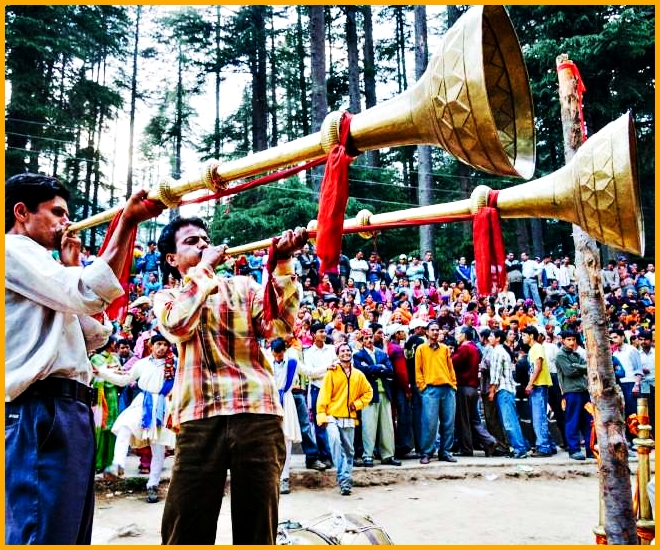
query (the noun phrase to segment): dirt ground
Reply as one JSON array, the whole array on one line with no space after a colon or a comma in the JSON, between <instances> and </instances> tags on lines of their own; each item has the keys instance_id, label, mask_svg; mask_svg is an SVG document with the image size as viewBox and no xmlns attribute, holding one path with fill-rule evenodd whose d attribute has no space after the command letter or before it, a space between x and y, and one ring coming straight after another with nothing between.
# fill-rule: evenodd
<instances>
[{"instance_id":1,"label":"dirt ground","mask_svg":"<svg viewBox=\"0 0 660 550\"><path fill-rule=\"evenodd\" d=\"M562 479L540 477L531 479L511 479L494 472L479 478L426 480L383 486L356 487L351 497L341 497L336 488L310 489L292 487L292 493L280 498L280 520L294 520L308 526L317 518L331 512L369 514L376 524L382 526L395 544L594 544L593 528L598 522L598 477L594 476ZM144 493L127 494L98 496L92 544L133 545L160 544L160 524L165 498L155 504L146 504ZM217 544L231 544L229 499L225 498L218 526ZM371 544L362 536L341 531L341 544ZM318 526L327 533L331 521Z\"/></svg>"}]
</instances>

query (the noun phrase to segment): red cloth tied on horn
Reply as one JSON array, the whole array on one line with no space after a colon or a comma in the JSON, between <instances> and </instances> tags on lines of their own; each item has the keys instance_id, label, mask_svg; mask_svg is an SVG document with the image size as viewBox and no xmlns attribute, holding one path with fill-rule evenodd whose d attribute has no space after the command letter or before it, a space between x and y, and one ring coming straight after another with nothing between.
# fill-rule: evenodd
<instances>
[{"instance_id":1,"label":"red cloth tied on horn","mask_svg":"<svg viewBox=\"0 0 660 550\"><path fill-rule=\"evenodd\" d=\"M316 250L320 263L320 270L321 274L332 273L337 274L343 233L343 225L349 193L348 169L355 157L347 154L347 144L350 133L350 122L353 115L344 111L339 124L339 143L333 146L328 155L325 171L321 186L317 224L317 237Z\"/></svg>"},{"instance_id":2,"label":"red cloth tied on horn","mask_svg":"<svg viewBox=\"0 0 660 550\"><path fill-rule=\"evenodd\" d=\"M263 311L265 321L269 322L277 318L279 314L278 308L277 295L274 284L273 275L275 269L277 265L276 250L276 245L279 240L279 236L272 239L268 253L268 257L266 267L266 280L264 286Z\"/></svg>"},{"instance_id":3,"label":"red cloth tied on horn","mask_svg":"<svg viewBox=\"0 0 660 550\"><path fill-rule=\"evenodd\" d=\"M505 255L499 215L496 207L498 191L490 190L488 196L487 206L480 208L473 220L473 234L477 281L477 288L480 296L486 296L500 292L504 289L507 278L505 268Z\"/></svg>"},{"instance_id":4,"label":"red cloth tied on horn","mask_svg":"<svg viewBox=\"0 0 660 550\"><path fill-rule=\"evenodd\" d=\"M124 291L124 294L115 300L106 308L105 312L110 320L123 320L128 310L130 274L137 231L137 226L134 226L129 236L129 243L130 257L126 258L123 267L122 273L117 276ZM111 221L104 240L98 252L99 257L105 251L118 224L124 210L120 210ZM159 212L152 201L145 199L144 203L149 209L149 204L154 206L153 216L157 216Z\"/></svg>"}]
</instances>

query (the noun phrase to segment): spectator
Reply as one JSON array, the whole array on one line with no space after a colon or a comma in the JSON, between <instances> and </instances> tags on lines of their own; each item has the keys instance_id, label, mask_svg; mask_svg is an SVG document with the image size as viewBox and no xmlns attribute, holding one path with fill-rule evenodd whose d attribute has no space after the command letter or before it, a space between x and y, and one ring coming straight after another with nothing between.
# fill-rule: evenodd
<instances>
[{"instance_id":1,"label":"spectator","mask_svg":"<svg viewBox=\"0 0 660 550\"><path fill-rule=\"evenodd\" d=\"M637 414L637 409L636 402L641 392L641 385L643 374L639 352L632 346L625 341L625 332L620 328L613 328L609 333L613 356L619 360L625 372L625 374L620 383L624 398L624 414L626 421L629 415ZM632 440L634 436L628 428L626 422L626 435L630 448L633 446Z\"/></svg>"},{"instance_id":2,"label":"spectator","mask_svg":"<svg viewBox=\"0 0 660 550\"><path fill-rule=\"evenodd\" d=\"M367 274L369 270L369 264L364 260L362 251L358 250L356 253L354 258L350 260L350 271L349 278L353 279L354 283L359 287L360 284L366 284L367 280Z\"/></svg>"},{"instance_id":3,"label":"spectator","mask_svg":"<svg viewBox=\"0 0 660 550\"><path fill-rule=\"evenodd\" d=\"M318 425L316 414L318 397L323 381L325 375L329 368L333 365L337 358L333 346L326 343L327 337L324 324L318 323L314 323L311 327L311 332L314 339L312 346L304 352L304 362L307 367L307 374L310 380L309 393L313 422L316 427L316 442L319 453L319 460L325 464L326 468L332 467L332 463L330 449L326 433L324 427Z\"/></svg>"},{"instance_id":4,"label":"spectator","mask_svg":"<svg viewBox=\"0 0 660 550\"><path fill-rule=\"evenodd\" d=\"M529 381L525 389L526 393L529 397L532 415L532 423L536 437L536 448L531 457L548 457L553 454L554 446L550 438L547 415L548 399L548 391L552 383L542 344L538 342L539 334L536 327L529 325L522 332L523 343L530 346L529 355L529 363L531 367Z\"/></svg>"},{"instance_id":5,"label":"spectator","mask_svg":"<svg viewBox=\"0 0 660 550\"><path fill-rule=\"evenodd\" d=\"M542 267L538 261L530 259L526 252L522 252L521 257L523 280L523 290L524 298L528 299L532 299L539 310L543 307L539 293L539 279L542 269Z\"/></svg>"},{"instance_id":6,"label":"spectator","mask_svg":"<svg viewBox=\"0 0 660 550\"><path fill-rule=\"evenodd\" d=\"M415 353L415 378L417 386L421 394L422 408L421 445L421 454L420 463L427 464L434 453L434 445L439 429L440 439L440 447L438 451L439 461L456 462L456 458L451 455L451 449L453 445L456 402L456 378L449 348L439 341L440 333L440 328L437 321L431 321L427 328L429 342L418 346Z\"/></svg>"},{"instance_id":7,"label":"spectator","mask_svg":"<svg viewBox=\"0 0 660 550\"><path fill-rule=\"evenodd\" d=\"M433 258L433 254L430 250L426 250L424 257L424 261L422 263L424 270L424 280L427 287L432 283L435 285L438 272L437 264Z\"/></svg>"},{"instance_id":8,"label":"spectator","mask_svg":"<svg viewBox=\"0 0 660 550\"><path fill-rule=\"evenodd\" d=\"M489 369L490 381L488 396L489 402L495 400L500 421L510 444L513 449L513 458L527 458L527 444L522 433L515 405L516 383L514 377L514 371L509 353L504 348L503 341L505 337L505 332L501 330L491 331L488 337L489 344L493 349L489 357L490 371Z\"/></svg>"},{"instance_id":9,"label":"spectator","mask_svg":"<svg viewBox=\"0 0 660 550\"><path fill-rule=\"evenodd\" d=\"M151 460L149 477L147 481L147 503L159 502L158 488L165 458L165 447L173 448L175 444L175 434L166 427L169 414L168 396L173 387L176 369L176 359L172 353L170 344L162 334L155 334L150 341L152 351L150 356L137 361L130 371L122 374L100 369L99 374L106 379L118 385L124 386L136 381L142 391L125 411L119 415L111 430L117 436L112 463L104 472L105 478L114 479L122 477L129 445L138 448L147 446L151 447Z\"/></svg>"},{"instance_id":10,"label":"spectator","mask_svg":"<svg viewBox=\"0 0 660 550\"><path fill-rule=\"evenodd\" d=\"M585 441L586 458L594 458L593 452L590 447L592 417L585 408L586 404L590 402L590 398L588 390L587 369L586 361L575 350L577 346L577 334L572 331L563 331L562 336L563 344L556 357L556 364L559 383L565 404L566 432L566 442L567 450L571 459L580 461L585 459L585 455L581 451L581 441Z\"/></svg>"},{"instance_id":11,"label":"spectator","mask_svg":"<svg viewBox=\"0 0 660 550\"><path fill-rule=\"evenodd\" d=\"M465 256L461 256L455 268L454 273L455 280L458 284L459 282L464 284L465 288L470 289L472 288L471 279L471 269L469 264L467 264Z\"/></svg>"},{"instance_id":12,"label":"spectator","mask_svg":"<svg viewBox=\"0 0 660 550\"><path fill-rule=\"evenodd\" d=\"M394 457L394 431L391 406L392 396L391 382L394 375L392 365L386 353L374 345L374 334L370 328L362 330L363 344L362 349L356 352L353 357L355 367L364 373L373 390L373 396L371 402L363 409L362 418L363 463L365 467L373 467L373 453L377 442L381 457L381 463L397 466L401 465L400 461Z\"/></svg>"},{"instance_id":13,"label":"spectator","mask_svg":"<svg viewBox=\"0 0 660 550\"><path fill-rule=\"evenodd\" d=\"M351 347L345 343L337 345L336 352L339 362L333 362L324 378L317 405L316 413L317 425L327 431L332 453L332 459L336 466L337 479L342 497L352 494L353 445L355 428L358 424L357 412L367 406L373 395L373 391L364 374L358 370L353 368Z\"/></svg>"},{"instance_id":14,"label":"spectator","mask_svg":"<svg viewBox=\"0 0 660 550\"><path fill-rule=\"evenodd\" d=\"M492 456L495 450L496 440L487 430L482 423L479 412L479 365L481 361L481 353L474 342L474 330L464 325L458 332L457 339L458 347L451 357L456 377L457 388L456 393L456 429L458 448L458 456L474 456L473 440L485 451L486 456Z\"/></svg>"}]
</instances>

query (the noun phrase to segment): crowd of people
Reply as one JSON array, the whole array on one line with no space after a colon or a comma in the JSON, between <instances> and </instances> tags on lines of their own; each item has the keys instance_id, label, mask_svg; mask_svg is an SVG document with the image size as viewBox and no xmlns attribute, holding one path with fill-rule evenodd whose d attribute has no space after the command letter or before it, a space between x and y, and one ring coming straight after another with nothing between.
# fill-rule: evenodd
<instances>
[{"instance_id":1,"label":"crowd of people","mask_svg":"<svg viewBox=\"0 0 660 550\"><path fill-rule=\"evenodd\" d=\"M519 458L552 456L562 446L574 461L593 455L585 357L575 268L569 260L507 255L508 288L496 295L480 297L475 288L474 265L459 257L446 281L429 251L422 258L403 254L386 264L373 252L366 261L361 250L351 259L342 254L336 273L320 274L318 261L303 229L284 231L274 245L272 262L263 251L233 260L226 255L226 245L212 246L203 220L177 217L164 228L158 240L133 250L128 312L118 319L102 314L124 291L119 279L131 254L129 237L139 223L163 211L140 190L130 199L103 253L96 257L81 249L80 239L68 232L67 191L56 178L26 173L6 181L6 333L6 543L89 544L93 517L95 473L112 478L121 477L130 446L143 453L140 467L147 477L147 502L156 502L163 463L168 449L176 455L162 520L162 541L167 544L213 544L228 472L231 476L232 530L235 544L275 544L280 494L290 493L290 461L294 443L301 442L307 468L322 471L334 468L341 495L351 495L353 466L374 467L375 461L397 467L405 460L454 462L475 452ZM602 270L613 362L629 416L639 396L654 396L654 265L641 269L622 258ZM631 452L635 452L631 432L627 432Z\"/></svg>"},{"instance_id":2,"label":"crowd of people","mask_svg":"<svg viewBox=\"0 0 660 550\"><path fill-rule=\"evenodd\" d=\"M392 466L414 457L425 465L433 458L452 462L481 450L487 456L533 457L555 455L559 446L574 460L592 459L591 418L585 405L589 400L576 269L569 257L531 257L526 253L506 255L508 287L498 294L478 298L474 265L461 256L450 271L453 276L443 279L430 251L423 256L402 254L386 265L374 251L366 258L361 250L351 259L342 254L337 274L319 274L319 263L312 246L306 244L292 256L299 304L292 330L283 338L262 340L263 353L273 367L283 403L287 456L280 483L281 495L290 492L290 457L293 443L301 443L308 468L322 471L335 466L341 494L351 494L350 471L354 465L373 467L375 459ZM641 268L622 257L605 265L601 273L616 376L624 395L626 416L636 413L636 397L649 396L654 388L654 264ZM160 265L155 243L149 242L146 254L136 250L134 266L137 271L132 288L133 307L122 330L135 336L156 326L149 307L157 289L178 284L170 278L154 289L153 280L162 281L162 271L150 271L147 265ZM222 278L248 276L260 285L265 280L266 250L233 259L228 258L214 270ZM627 430L630 451L634 453L633 434Z\"/></svg>"}]
</instances>

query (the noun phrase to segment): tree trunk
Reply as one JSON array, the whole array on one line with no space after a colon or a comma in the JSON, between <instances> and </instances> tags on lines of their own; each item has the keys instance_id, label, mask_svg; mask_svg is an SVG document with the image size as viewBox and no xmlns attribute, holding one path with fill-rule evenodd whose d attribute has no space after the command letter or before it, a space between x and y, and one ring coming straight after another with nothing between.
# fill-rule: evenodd
<instances>
[{"instance_id":1,"label":"tree trunk","mask_svg":"<svg viewBox=\"0 0 660 550\"><path fill-rule=\"evenodd\" d=\"M267 90L266 51L265 18L265 6L254 5L249 8L252 16L255 50L250 64L252 76L252 143L254 152L265 150L267 146Z\"/></svg>"},{"instance_id":2,"label":"tree trunk","mask_svg":"<svg viewBox=\"0 0 660 550\"><path fill-rule=\"evenodd\" d=\"M176 106L175 119L173 128L174 154L171 173L171 177L176 180L180 179L181 175L181 161L182 139L183 113L183 54L181 42L179 39L178 49L177 66L177 71ZM179 207L168 209L169 217L170 222L179 216Z\"/></svg>"},{"instance_id":3,"label":"tree trunk","mask_svg":"<svg viewBox=\"0 0 660 550\"><path fill-rule=\"evenodd\" d=\"M136 12L136 20L134 38L133 60L131 84L131 99L129 119L129 136L128 163L126 181L126 200L132 195L133 179L134 136L135 116L136 109L137 89L138 58L139 50L139 33L141 18L142 6L138 5Z\"/></svg>"},{"instance_id":4,"label":"tree trunk","mask_svg":"<svg viewBox=\"0 0 660 550\"><path fill-rule=\"evenodd\" d=\"M622 392L615 381L611 354L609 350L608 325L605 312L598 246L580 227L573 225L573 231L576 254L575 262L577 269L579 294L583 329L586 340L588 374L591 399L595 407L595 425L600 456L599 474L605 511L605 530L609 544L638 544L635 518L633 514L630 472L623 414L624 405ZM582 134L579 119L579 107L576 81L571 70L559 69L559 64L567 60L566 54L557 57L560 101L566 164L572 159L581 142Z\"/></svg>"},{"instance_id":5,"label":"tree trunk","mask_svg":"<svg viewBox=\"0 0 660 550\"><path fill-rule=\"evenodd\" d=\"M515 224L515 228L516 242L518 246L517 252L519 253L522 251L532 251L529 242L529 238L528 225L527 220L523 219L514 219Z\"/></svg>"},{"instance_id":6,"label":"tree trunk","mask_svg":"<svg viewBox=\"0 0 660 550\"><path fill-rule=\"evenodd\" d=\"M360 74L356 17L357 8L353 5L345 6L346 23L345 27L346 31L346 44L348 59L348 79L349 111L355 114L361 112L360 82L359 78Z\"/></svg>"},{"instance_id":7,"label":"tree trunk","mask_svg":"<svg viewBox=\"0 0 660 550\"><path fill-rule=\"evenodd\" d=\"M371 5L362 6L364 39L363 48L363 74L365 101L365 105L366 109L375 106L377 102L375 77L376 69L374 59L373 26ZM378 149L365 152L366 165L373 167L378 167L381 163Z\"/></svg>"},{"instance_id":8,"label":"tree trunk","mask_svg":"<svg viewBox=\"0 0 660 550\"><path fill-rule=\"evenodd\" d=\"M305 73L305 59L306 55L303 31L302 16L303 6L296 6L297 15L296 38L296 47L298 62L298 77L300 97L300 121L302 132L302 136L306 136L310 134L309 115L308 109L307 88L307 79Z\"/></svg>"},{"instance_id":9,"label":"tree trunk","mask_svg":"<svg viewBox=\"0 0 660 550\"><path fill-rule=\"evenodd\" d=\"M220 123L220 87L222 79L221 76L221 49L222 45L221 34L221 6L217 4L216 9L215 40L215 112L214 135L214 158L219 160L220 156L221 146Z\"/></svg>"},{"instance_id":10,"label":"tree trunk","mask_svg":"<svg viewBox=\"0 0 660 550\"><path fill-rule=\"evenodd\" d=\"M276 147L279 141L277 109L278 111L277 96L277 55L275 43L274 12L271 6L271 23L270 36L271 42L270 65L270 92L271 100L270 104L271 126L271 136L270 143L271 147Z\"/></svg>"},{"instance_id":11,"label":"tree trunk","mask_svg":"<svg viewBox=\"0 0 660 550\"><path fill-rule=\"evenodd\" d=\"M529 221L531 229L532 249L533 255L543 258L545 251L543 227L544 227L544 220L538 219L531 219Z\"/></svg>"},{"instance_id":12,"label":"tree trunk","mask_svg":"<svg viewBox=\"0 0 660 550\"><path fill-rule=\"evenodd\" d=\"M312 132L318 132L328 111L326 77L325 48L325 13L324 6L318 5L309 5L310 27L311 84L312 124ZM315 192L319 193L323 174L323 167L318 167L313 170L312 187Z\"/></svg>"},{"instance_id":13,"label":"tree trunk","mask_svg":"<svg viewBox=\"0 0 660 550\"><path fill-rule=\"evenodd\" d=\"M428 42L426 5L415 5L414 10L415 32L415 66L416 80L420 79L426 69L428 62ZM418 206L427 206L431 204L432 174L431 147L426 145L421 145L417 147L418 161ZM422 225L419 229L419 240L420 258L424 250L433 250L433 225Z\"/></svg>"}]
</instances>

